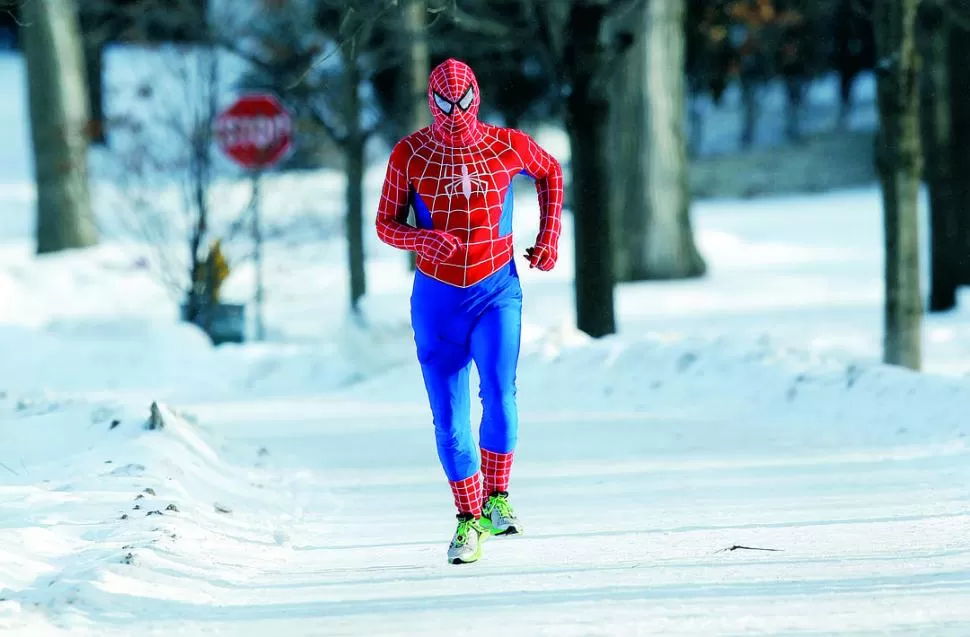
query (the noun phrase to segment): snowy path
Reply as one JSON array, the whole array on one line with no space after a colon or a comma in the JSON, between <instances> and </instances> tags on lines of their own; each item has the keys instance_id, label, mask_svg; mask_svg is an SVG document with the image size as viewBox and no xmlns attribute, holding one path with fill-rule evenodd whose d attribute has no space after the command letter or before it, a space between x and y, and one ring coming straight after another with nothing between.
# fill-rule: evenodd
<instances>
[{"instance_id":1,"label":"snowy path","mask_svg":"<svg viewBox=\"0 0 970 637\"><path fill-rule=\"evenodd\" d=\"M218 455L183 422L173 429L139 433L116 449L127 454L133 444L147 448L144 473L115 476L117 489L74 482L53 489L36 484L0 489L0 508L11 523L28 513L34 526L16 532L26 546L53 567L31 580L2 593L26 611L6 616L0 602L0 628L31 625L31 635L44 635L42 617L77 634L361 635L446 634L458 625L489 626L509 635L621 635L834 634L965 635L970 629L970 502L966 487L970 471L964 447L915 442L837 450L820 444L781 452L785 440L753 446L744 426L724 423L657 419L652 413L524 413L520 458L513 486L527 535L489 540L483 562L458 568L444 563L444 550L454 526L448 491L439 474L424 414L419 403L395 405L335 398L189 406L218 444ZM122 521L103 519L148 483L157 494L138 501L158 506L177 502L180 512ZM736 544L779 551L721 551ZM0 548L16 530L0 523ZM213 512L210 501L226 503L232 514ZM144 441L162 435L171 448ZM72 517L58 514L73 499ZM163 468L167 478L148 479ZM77 517L80 500L88 515ZM99 459L108 450L92 446Z\"/></svg>"},{"instance_id":2,"label":"snowy path","mask_svg":"<svg viewBox=\"0 0 970 637\"><path fill-rule=\"evenodd\" d=\"M340 506L335 519L320 507L310 507L306 521L315 530L298 559L301 603L291 609L296 616L312 618L321 634L359 631L361 621L379 634L436 633L469 621L481 627L493 621L509 634L732 634L753 630L776 634L799 631L847 634L898 630L902 634L939 634L947 621L964 622L956 634L970 628L970 549L966 457L918 457L885 461L885 449L851 455L802 453L789 458L742 456L703 443L715 424L652 422L649 414L599 419L593 424L548 416L524 433L516 489L517 503L530 528L522 538L490 540L482 563L459 569L443 563L443 548L451 529L448 495L431 463L428 432L419 417L387 425L384 410L321 433L314 445L306 445L307 421L285 421L273 435L288 460L342 467L346 477L333 479L330 472L307 476L309 482L328 483ZM655 448L649 430L674 426L685 433L680 453ZM782 549L777 552L718 551L737 544ZM375 466L388 468L361 485L358 478ZM333 412L367 412L365 405L353 404ZM263 590L253 598L265 601L273 594Z\"/></svg>"}]
</instances>

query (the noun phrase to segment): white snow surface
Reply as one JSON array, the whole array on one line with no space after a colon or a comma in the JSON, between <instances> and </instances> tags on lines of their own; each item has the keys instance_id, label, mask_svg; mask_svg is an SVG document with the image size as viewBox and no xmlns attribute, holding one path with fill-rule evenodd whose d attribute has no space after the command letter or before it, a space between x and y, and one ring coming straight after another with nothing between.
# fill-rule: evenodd
<instances>
[{"instance_id":1,"label":"white snow surface","mask_svg":"<svg viewBox=\"0 0 970 637\"><path fill-rule=\"evenodd\" d=\"M970 635L970 450L966 447L970 406L970 314L965 310L925 319L923 374L880 364L882 284L881 215L878 189L751 201L697 201L692 216L709 274L694 281L622 285L617 289L618 335L593 341L574 330L570 218L559 268L547 274L522 269L526 323L519 376L520 438L511 491L526 531L521 537L488 539L482 561L465 567L445 564L445 551L455 524L450 492L437 460L430 416L407 322L410 278L403 255L370 239L365 325L347 319L345 256L338 228L343 176L328 173L272 178L267 185L267 215L278 230L267 248L267 342L212 347L196 328L177 322L177 303L154 274L157 249L119 234L90 249L36 258L31 240L33 200L19 59L0 55L0 117L8 143L0 147L0 635L99 635L444 635L467 629L510 635ZM537 209L529 182L522 182L516 208L517 254L535 233ZM242 263L228 282L228 297L249 300L253 269ZM383 167L378 161L369 172L366 205L375 206ZM97 185L98 217L110 222L109 183ZM245 200L246 186L224 183L228 209ZM145 428L154 401L164 427Z\"/></svg>"}]
</instances>

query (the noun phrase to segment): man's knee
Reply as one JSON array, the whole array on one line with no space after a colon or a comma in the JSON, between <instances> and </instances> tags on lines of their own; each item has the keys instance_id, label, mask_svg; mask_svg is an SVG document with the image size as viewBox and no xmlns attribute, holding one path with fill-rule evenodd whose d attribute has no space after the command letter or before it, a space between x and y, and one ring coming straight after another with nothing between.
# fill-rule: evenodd
<instances>
[{"instance_id":1,"label":"man's knee","mask_svg":"<svg viewBox=\"0 0 970 637\"><path fill-rule=\"evenodd\" d=\"M496 453L508 453L515 449L517 442L518 425L516 415L514 411L497 414L491 414L491 419L488 414L483 420L480 435L480 446Z\"/></svg>"},{"instance_id":2,"label":"man's knee","mask_svg":"<svg viewBox=\"0 0 970 637\"><path fill-rule=\"evenodd\" d=\"M515 447L517 435L517 423L516 389L514 381L500 382L495 379L483 379L480 391L483 408L483 419L480 433L482 446L494 451L504 453L510 451Z\"/></svg>"},{"instance_id":3,"label":"man's knee","mask_svg":"<svg viewBox=\"0 0 970 637\"><path fill-rule=\"evenodd\" d=\"M514 374L504 375L492 372L480 373L480 381L479 396L485 405L500 405L508 403L514 404L516 398L517 390Z\"/></svg>"}]
</instances>

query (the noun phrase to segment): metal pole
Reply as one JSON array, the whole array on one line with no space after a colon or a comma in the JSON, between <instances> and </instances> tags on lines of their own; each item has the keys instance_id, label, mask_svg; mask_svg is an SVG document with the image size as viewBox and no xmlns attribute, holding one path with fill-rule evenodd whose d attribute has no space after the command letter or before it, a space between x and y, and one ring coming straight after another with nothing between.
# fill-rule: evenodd
<instances>
[{"instance_id":1,"label":"metal pole","mask_svg":"<svg viewBox=\"0 0 970 637\"><path fill-rule=\"evenodd\" d=\"M252 236L254 244L255 294L254 302L255 306L256 341L261 342L265 340L265 328L263 307L264 299L263 265L261 215L261 174L257 170L253 175L253 201L252 224Z\"/></svg>"}]
</instances>

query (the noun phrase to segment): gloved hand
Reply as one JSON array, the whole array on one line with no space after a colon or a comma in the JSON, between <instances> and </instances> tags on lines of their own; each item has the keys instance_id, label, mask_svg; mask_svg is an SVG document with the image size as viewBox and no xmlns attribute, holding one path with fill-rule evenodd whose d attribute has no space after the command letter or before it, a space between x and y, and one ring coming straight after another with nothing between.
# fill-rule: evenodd
<instances>
[{"instance_id":1,"label":"gloved hand","mask_svg":"<svg viewBox=\"0 0 970 637\"><path fill-rule=\"evenodd\" d=\"M415 251L423 257L435 263L439 263L447 259L451 256L461 247L461 243L458 238L451 234L440 230L422 230L416 241Z\"/></svg>"},{"instance_id":2,"label":"gloved hand","mask_svg":"<svg viewBox=\"0 0 970 637\"><path fill-rule=\"evenodd\" d=\"M541 243L538 243L536 246L528 248L525 255L530 263L530 268L537 268L543 271L548 271L552 270L556 263L558 256L557 249L553 246Z\"/></svg>"}]
</instances>

